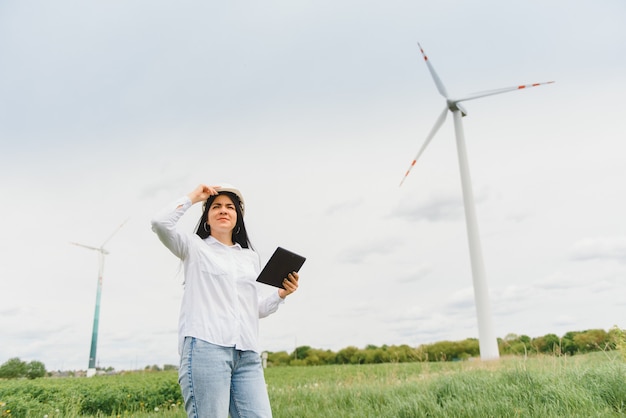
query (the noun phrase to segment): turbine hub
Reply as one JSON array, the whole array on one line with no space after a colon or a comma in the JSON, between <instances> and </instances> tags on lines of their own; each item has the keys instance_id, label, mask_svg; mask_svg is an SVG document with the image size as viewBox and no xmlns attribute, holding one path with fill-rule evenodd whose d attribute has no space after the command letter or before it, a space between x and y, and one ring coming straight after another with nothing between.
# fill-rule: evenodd
<instances>
[{"instance_id":1,"label":"turbine hub","mask_svg":"<svg viewBox=\"0 0 626 418\"><path fill-rule=\"evenodd\" d=\"M467 115L467 111L456 101L448 99L446 102L447 102L448 109L453 112L458 111L460 111L463 117Z\"/></svg>"}]
</instances>

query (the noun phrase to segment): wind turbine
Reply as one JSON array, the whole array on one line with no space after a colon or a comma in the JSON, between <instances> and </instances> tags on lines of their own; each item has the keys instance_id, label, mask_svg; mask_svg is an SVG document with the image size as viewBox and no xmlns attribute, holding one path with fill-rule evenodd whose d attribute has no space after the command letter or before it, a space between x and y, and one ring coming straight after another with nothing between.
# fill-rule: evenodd
<instances>
[{"instance_id":1,"label":"wind turbine","mask_svg":"<svg viewBox=\"0 0 626 418\"><path fill-rule=\"evenodd\" d=\"M87 378L96 375L96 356L98 335L99 321L100 304L102 287L105 256L109 254L109 253L104 247L123 226L129 220L127 219L104 241L100 247L95 247L73 242L71 244L98 252L99 263L98 278L96 301L92 333L91 345L90 349L89 362L87 373Z\"/></svg>"},{"instance_id":2,"label":"wind turbine","mask_svg":"<svg viewBox=\"0 0 626 418\"><path fill-rule=\"evenodd\" d=\"M441 80L434 69L420 44L418 44L422 55L430 73L439 92L446 100L446 105L405 174L399 186L401 186L425 149L445 121L448 111L452 112L454 123L465 213L474 289L474 294L478 323L480 356L482 360L491 360L499 358L497 340L494 330L482 252L468 162L462 121L462 117L467 115L466 110L459 104L462 102L512 91L553 83L554 81L510 87L475 93L459 98L453 98L449 96Z\"/></svg>"}]
</instances>

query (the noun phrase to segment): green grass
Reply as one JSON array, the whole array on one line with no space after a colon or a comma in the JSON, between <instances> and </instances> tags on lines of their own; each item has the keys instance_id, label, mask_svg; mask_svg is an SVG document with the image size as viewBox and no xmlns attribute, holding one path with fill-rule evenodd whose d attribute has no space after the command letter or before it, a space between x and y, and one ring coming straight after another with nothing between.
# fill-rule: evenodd
<instances>
[{"instance_id":1,"label":"green grass","mask_svg":"<svg viewBox=\"0 0 626 418\"><path fill-rule=\"evenodd\" d=\"M352 366L322 366L314 368L285 368L272 370L267 379L275 417L518 417L600 417L623 416L626 412L626 364L596 354L576 358L560 358L546 357L530 359L510 358L494 362L420 363Z\"/></svg>"},{"instance_id":2,"label":"green grass","mask_svg":"<svg viewBox=\"0 0 626 418\"><path fill-rule=\"evenodd\" d=\"M266 369L266 379L275 417L543 417L620 417L626 415L626 363L615 354L595 353L572 357L511 357L492 362L471 361L447 363L424 363L291 367L278 367ZM184 417L175 372L158 372L84 378L77 378L0 381L0 416L23 417L116 417Z\"/></svg>"}]
</instances>

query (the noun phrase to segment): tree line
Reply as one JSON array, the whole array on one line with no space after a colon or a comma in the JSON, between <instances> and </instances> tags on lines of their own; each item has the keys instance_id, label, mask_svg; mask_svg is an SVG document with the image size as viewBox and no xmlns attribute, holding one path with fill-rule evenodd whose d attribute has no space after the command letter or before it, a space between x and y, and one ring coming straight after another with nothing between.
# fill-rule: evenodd
<instances>
[{"instance_id":1,"label":"tree line","mask_svg":"<svg viewBox=\"0 0 626 418\"><path fill-rule=\"evenodd\" d=\"M10 379L23 378L33 379L43 377L47 374L45 366L41 361L34 361L28 362L22 361L18 358L12 358L0 366L0 378Z\"/></svg>"},{"instance_id":2,"label":"tree line","mask_svg":"<svg viewBox=\"0 0 626 418\"><path fill-rule=\"evenodd\" d=\"M408 345L385 345L379 346L369 345L362 349L353 346L349 346L338 351L316 349L309 346L299 346L290 354L285 351L268 353L267 362L268 367L346 364L362 364L449 361L460 361L479 356L479 340L474 338L469 338L459 341L444 341L412 347ZM600 329L593 329L582 331L570 331L560 337L554 334L547 334L533 339L526 335L508 334L504 339L498 338L499 351L501 355L527 355L548 354L557 356L583 354L596 351L619 351L626 361L626 330L614 327L607 331ZM43 363L39 361L24 362L15 357L0 365L0 378L9 379L25 378L32 379L43 377L48 374ZM174 365L166 365L162 368L154 364L146 367L144 371L156 371L176 369Z\"/></svg>"},{"instance_id":3,"label":"tree line","mask_svg":"<svg viewBox=\"0 0 626 418\"><path fill-rule=\"evenodd\" d=\"M385 345L381 346L369 345L362 349L352 346L347 347L336 352L304 346L297 347L290 355L285 351L268 353L267 363L268 367L281 366L328 365L337 364L362 364L440 361L458 361L479 357L479 341L473 337L459 341L444 341L413 347L407 345L391 346ZM499 351L501 355L529 355L546 354L558 356L582 354L596 351L606 351L619 350L626 358L626 331L615 327L607 331L600 329L568 332L561 337L551 334L533 338L526 335L508 334L504 339L498 338Z\"/></svg>"}]
</instances>

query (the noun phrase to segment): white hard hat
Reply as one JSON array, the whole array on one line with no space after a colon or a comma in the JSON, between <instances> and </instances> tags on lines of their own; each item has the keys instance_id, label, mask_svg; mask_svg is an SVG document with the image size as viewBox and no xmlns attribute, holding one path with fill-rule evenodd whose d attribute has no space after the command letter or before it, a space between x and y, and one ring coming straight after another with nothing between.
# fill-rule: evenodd
<instances>
[{"instance_id":1,"label":"white hard hat","mask_svg":"<svg viewBox=\"0 0 626 418\"><path fill-rule=\"evenodd\" d=\"M239 189L232 185L227 183L222 183L215 187L219 194L219 192L230 192L234 194L239 198L240 202L240 206L242 214L243 215L245 211L245 207L244 200L243 196Z\"/></svg>"}]
</instances>

